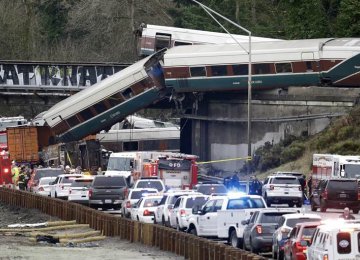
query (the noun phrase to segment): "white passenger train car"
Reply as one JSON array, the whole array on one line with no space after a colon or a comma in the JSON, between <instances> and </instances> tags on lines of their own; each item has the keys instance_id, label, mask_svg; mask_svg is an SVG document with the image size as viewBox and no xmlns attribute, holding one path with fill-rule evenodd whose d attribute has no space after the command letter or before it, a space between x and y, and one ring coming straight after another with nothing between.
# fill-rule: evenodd
<instances>
[{"instance_id":1,"label":"white passenger train car","mask_svg":"<svg viewBox=\"0 0 360 260\"><path fill-rule=\"evenodd\" d=\"M165 86L163 72L161 64L163 56L163 52L159 52L151 56L141 60L96 84L56 104L43 115L44 119L58 137L64 142L78 140L90 134L95 134L101 130L109 128L129 115L157 101L160 97Z\"/></svg>"},{"instance_id":2,"label":"white passenger train car","mask_svg":"<svg viewBox=\"0 0 360 260\"><path fill-rule=\"evenodd\" d=\"M313 86L317 85L352 86L359 86L360 76L360 38L342 38L338 39L329 38L325 39L292 40L275 42L258 42L251 45L251 61L252 87L261 90L276 88L286 88L290 86ZM166 85L175 89L176 92L244 90L248 89L248 75L249 53L236 44L224 44L220 45L204 45L180 46L169 49L164 56L164 69ZM247 51L248 47L245 42L243 45Z\"/></svg>"},{"instance_id":3,"label":"white passenger train car","mask_svg":"<svg viewBox=\"0 0 360 260\"><path fill-rule=\"evenodd\" d=\"M176 46L206 44L228 44L235 43L233 37L239 42L248 42L250 38L246 35L240 35L232 34L232 36L226 33L213 32L200 30L189 29L174 27L146 24L142 24L137 31L139 38L138 47L139 45L139 56L146 56L152 54L157 51L164 48L170 48ZM268 38L262 37L256 37L251 37L252 42L275 41L282 41L279 39Z\"/></svg>"}]
</instances>

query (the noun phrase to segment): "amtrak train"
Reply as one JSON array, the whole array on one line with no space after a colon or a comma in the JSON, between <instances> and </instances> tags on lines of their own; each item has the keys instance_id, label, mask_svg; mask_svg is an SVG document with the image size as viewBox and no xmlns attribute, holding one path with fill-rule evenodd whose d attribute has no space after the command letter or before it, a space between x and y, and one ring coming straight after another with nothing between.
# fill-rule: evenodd
<instances>
[{"instance_id":1,"label":"amtrak train","mask_svg":"<svg viewBox=\"0 0 360 260\"><path fill-rule=\"evenodd\" d=\"M94 134L104 129L108 129L113 125L126 117L160 99L164 93L165 83L161 64L162 62L164 51L161 51L136 63L92 86L58 103L48 110L42 117L62 142L78 140L90 134Z\"/></svg>"},{"instance_id":2,"label":"amtrak train","mask_svg":"<svg viewBox=\"0 0 360 260\"><path fill-rule=\"evenodd\" d=\"M149 24L142 24L136 32L138 39L139 56L145 56L153 54L155 52L164 48L169 48L177 46L207 44L232 44L237 42L248 42L250 38L246 35L238 35L234 34L230 35L226 33L213 32L200 30L189 29L174 27L153 25ZM250 41L254 42L277 41L283 41L280 39L266 38L253 36Z\"/></svg>"},{"instance_id":3,"label":"amtrak train","mask_svg":"<svg viewBox=\"0 0 360 260\"><path fill-rule=\"evenodd\" d=\"M306 86L327 85L353 87L360 85L360 38L351 38L335 39L330 38L326 39L293 40L276 42L261 42L252 44L251 55L252 88L261 90L275 88L286 88L290 86ZM249 54L236 44L228 44L224 45L204 45L182 46L169 49L164 56L164 73L167 87L171 87L177 92L243 90L247 90L248 82ZM245 42L244 48L249 49Z\"/></svg>"},{"instance_id":4,"label":"amtrak train","mask_svg":"<svg viewBox=\"0 0 360 260\"><path fill-rule=\"evenodd\" d=\"M101 130L109 128L129 115L161 99L164 95L165 90L172 89L176 92L241 91L247 90L249 52L244 51L249 47L243 42L245 50L237 44L177 46L168 50L164 49L151 56L144 59L100 82L72 96L57 104L44 114L43 118L59 137L63 141L77 140ZM286 88L290 86L305 86L328 85L350 87L360 87L360 38L318 39L265 42L252 43L251 53L252 87L258 90L277 88Z\"/></svg>"}]
</instances>

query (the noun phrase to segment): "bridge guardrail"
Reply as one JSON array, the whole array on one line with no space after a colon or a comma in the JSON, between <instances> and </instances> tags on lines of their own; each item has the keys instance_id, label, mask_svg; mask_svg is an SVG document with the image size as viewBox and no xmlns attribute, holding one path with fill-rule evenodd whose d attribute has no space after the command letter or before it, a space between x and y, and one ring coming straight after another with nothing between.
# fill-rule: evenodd
<instances>
[{"instance_id":1,"label":"bridge guardrail","mask_svg":"<svg viewBox=\"0 0 360 260\"><path fill-rule=\"evenodd\" d=\"M95 210L88 207L70 202L43 196L28 192L1 187L0 190L0 201L10 205L25 208L32 208L37 209L46 214L57 217L64 220L75 220L80 224L89 224L90 227L96 230L100 230L104 236L118 236L131 242L141 243L148 246L156 247L164 251L168 251L182 256L186 259L197 260L233 260L237 259L246 260L265 259L265 258L255 254L210 240L158 225L143 223L119 217Z\"/></svg>"}]
</instances>

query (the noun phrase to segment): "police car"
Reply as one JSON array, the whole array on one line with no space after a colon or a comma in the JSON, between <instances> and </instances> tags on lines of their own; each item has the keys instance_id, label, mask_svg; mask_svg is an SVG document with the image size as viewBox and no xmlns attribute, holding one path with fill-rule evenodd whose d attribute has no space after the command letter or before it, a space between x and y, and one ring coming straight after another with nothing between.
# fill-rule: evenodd
<instances>
[{"instance_id":1,"label":"police car","mask_svg":"<svg viewBox=\"0 0 360 260\"><path fill-rule=\"evenodd\" d=\"M306 253L309 260L327 259L329 260L333 259L339 260L344 259L352 259L356 260L360 259L360 222L355 220L356 221L350 221L339 219L326 224L323 224L317 227L312 238L311 244L307 249Z\"/></svg>"}]
</instances>

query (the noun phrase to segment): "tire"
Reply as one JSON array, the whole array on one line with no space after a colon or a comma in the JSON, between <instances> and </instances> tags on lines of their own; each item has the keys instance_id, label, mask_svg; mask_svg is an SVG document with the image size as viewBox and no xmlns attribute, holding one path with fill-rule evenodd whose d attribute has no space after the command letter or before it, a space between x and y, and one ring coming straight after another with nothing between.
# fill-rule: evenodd
<instances>
[{"instance_id":1,"label":"tire","mask_svg":"<svg viewBox=\"0 0 360 260\"><path fill-rule=\"evenodd\" d=\"M296 207L301 208L303 204L300 200L296 205Z\"/></svg>"},{"instance_id":2,"label":"tire","mask_svg":"<svg viewBox=\"0 0 360 260\"><path fill-rule=\"evenodd\" d=\"M294 207L294 203L288 203L288 206L292 208Z\"/></svg>"},{"instance_id":3,"label":"tire","mask_svg":"<svg viewBox=\"0 0 360 260\"><path fill-rule=\"evenodd\" d=\"M326 212L326 211L327 207L326 209L326 204L324 200L322 198L320 201L320 211L322 212Z\"/></svg>"},{"instance_id":4,"label":"tire","mask_svg":"<svg viewBox=\"0 0 360 260\"><path fill-rule=\"evenodd\" d=\"M57 193L55 191L54 198L57 198Z\"/></svg>"},{"instance_id":5,"label":"tire","mask_svg":"<svg viewBox=\"0 0 360 260\"><path fill-rule=\"evenodd\" d=\"M243 239L242 248L243 250L247 251L245 240L246 239Z\"/></svg>"},{"instance_id":6,"label":"tire","mask_svg":"<svg viewBox=\"0 0 360 260\"><path fill-rule=\"evenodd\" d=\"M358 214L359 213L359 209L354 209L352 210L354 214Z\"/></svg>"},{"instance_id":7,"label":"tire","mask_svg":"<svg viewBox=\"0 0 360 260\"><path fill-rule=\"evenodd\" d=\"M311 211L316 212L317 211L317 207L316 207L314 202L313 201L312 199L311 201L311 206L310 204L311 210Z\"/></svg>"},{"instance_id":8,"label":"tire","mask_svg":"<svg viewBox=\"0 0 360 260\"><path fill-rule=\"evenodd\" d=\"M162 224L163 226L167 226L166 223L165 218L166 217L162 216Z\"/></svg>"},{"instance_id":9,"label":"tire","mask_svg":"<svg viewBox=\"0 0 360 260\"><path fill-rule=\"evenodd\" d=\"M272 259L277 259L277 251L274 250L274 246L272 246Z\"/></svg>"},{"instance_id":10,"label":"tire","mask_svg":"<svg viewBox=\"0 0 360 260\"><path fill-rule=\"evenodd\" d=\"M180 228L178 219L176 217L176 230L178 231L182 231L182 229Z\"/></svg>"},{"instance_id":11,"label":"tire","mask_svg":"<svg viewBox=\"0 0 360 260\"><path fill-rule=\"evenodd\" d=\"M197 236L197 234L196 227L195 229L194 227L190 229L189 232L191 234Z\"/></svg>"},{"instance_id":12,"label":"tire","mask_svg":"<svg viewBox=\"0 0 360 260\"><path fill-rule=\"evenodd\" d=\"M241 244L241 239L238 238L236 232L236 230L235 229L231 231L229 239L229 242L231 246L236 248L240 248L242 243Z\"/></svg>"},{"instance_id":13,"label":"tire","mask_svg":"<svg viewBox=\"0 0 360 260\"><path fill-rule=\"evenodd\" d=\"M253 247L251 237L250 240L250 252L256 254L258 253L258 250Z\"/></svg>"},{"instance_id":14,"label":"tire","mask_svg":"<svg viewBox=\"0 0 360 260\"><path fill-rule=\"evenodd\" d=\"M284 252L278 248L277 253L277 258L275 259L280 260L284 260Z\"/></svg>"}]
</instances>

